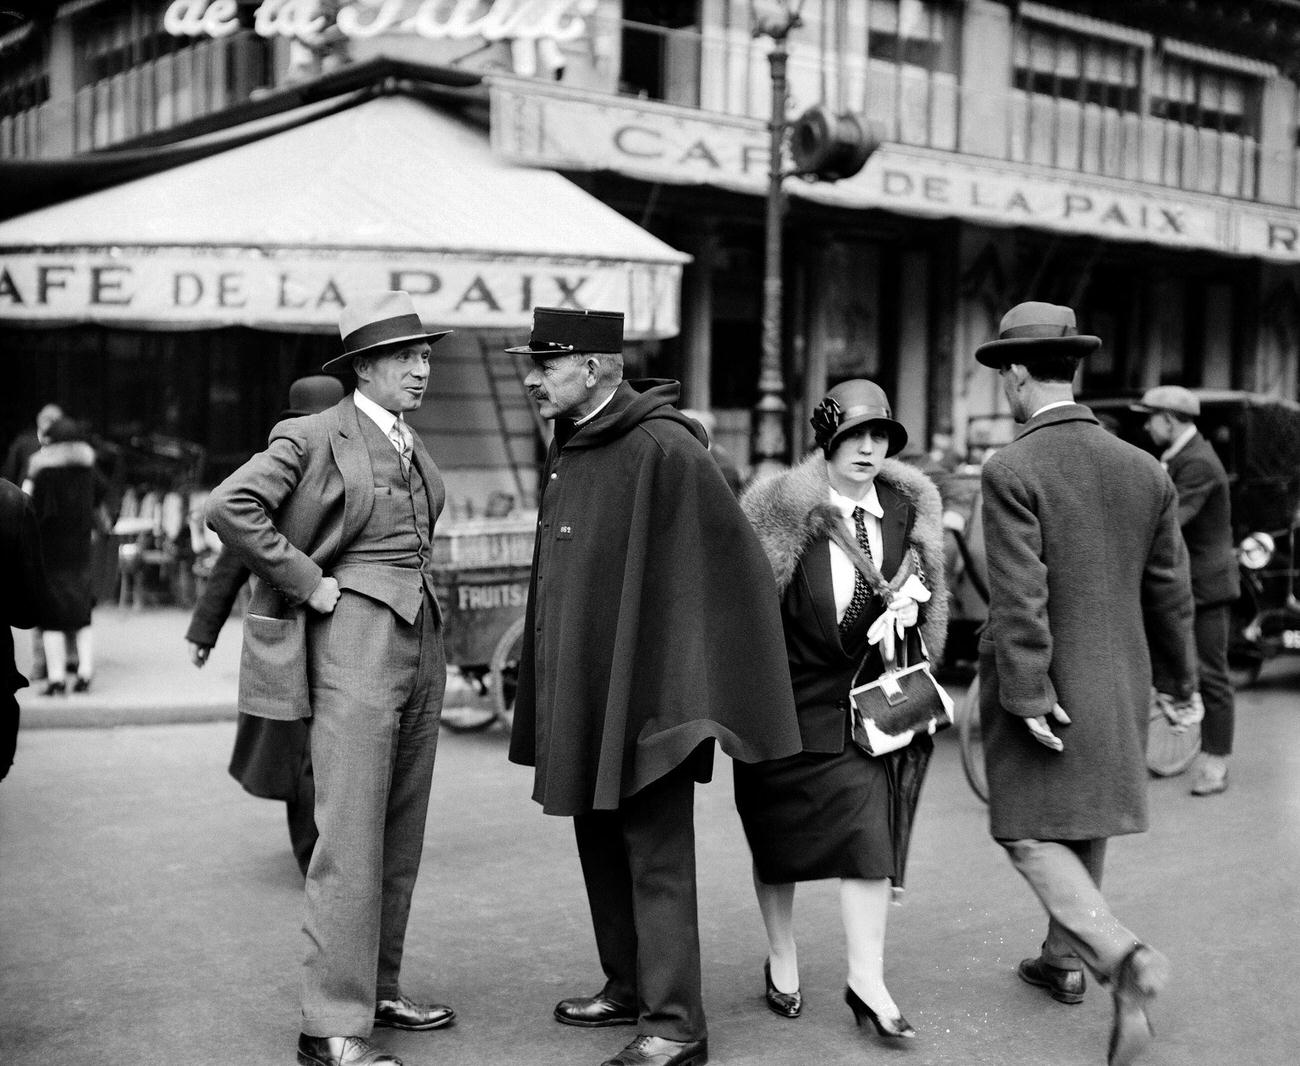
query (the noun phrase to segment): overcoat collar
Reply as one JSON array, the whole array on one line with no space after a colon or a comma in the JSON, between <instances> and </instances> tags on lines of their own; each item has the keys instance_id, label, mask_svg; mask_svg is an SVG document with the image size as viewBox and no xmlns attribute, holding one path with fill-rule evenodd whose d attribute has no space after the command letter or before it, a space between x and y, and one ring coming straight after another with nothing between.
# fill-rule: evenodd
<instances>
[{"instance_id":1,"label":"overcoat collar","mask_svg":"<svg viewBox=\"0 0 1300 1066\"><path fill-rule=\"evenodd\" d=\"M1024 424L1016 435L1017 440L1037 430L1067 422L1078 421L1100 424L1091 410L1083 404L1073 403L1066 406L1056 407L1033 417Z\"/></svg>"}]
</instances>

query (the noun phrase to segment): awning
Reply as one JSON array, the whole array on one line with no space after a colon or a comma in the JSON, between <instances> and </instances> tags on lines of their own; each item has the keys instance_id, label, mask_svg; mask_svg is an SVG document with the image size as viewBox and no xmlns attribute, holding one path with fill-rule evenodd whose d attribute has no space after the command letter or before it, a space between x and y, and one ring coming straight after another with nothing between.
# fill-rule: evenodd
<instances>
[{"instance_id":1,"label":"awning","mask_svg":"<svg viewBox=\"0 0 1300 1066\"><path fill-rule=\"evenodd\" d=\"M495 157L479 128L409 95L382 96L237 148L0 223L0 325L93 323L141 328L184 329L238 325L297 331L333 331L340 308L354 292L396 287L410 291L426 324L449 327L527 328L534 304L624 310L629 338L661 338L678 333L681 266L690 260L558 174L507 163Z\"/></svg>"}]
</instances>

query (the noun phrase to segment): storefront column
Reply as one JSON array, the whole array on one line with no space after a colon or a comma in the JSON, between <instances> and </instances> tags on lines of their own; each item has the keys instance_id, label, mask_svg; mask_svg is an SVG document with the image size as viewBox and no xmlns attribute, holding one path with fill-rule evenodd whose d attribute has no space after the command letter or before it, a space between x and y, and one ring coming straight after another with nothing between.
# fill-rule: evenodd
<instances>
[{"instance_id":1,"label":"storefront column","mask_svg":"<svg viewBox=\"0 0 1300 1066\"><path fill-rule=\"evenodd\" d=\"M903 423L908 432L910 451L926 451L929 445L928 432L930 335L929 324L930 295L929 290L929 256L924 250L909 250L901 254L898 296L899 318L898 357L895 394L892 398L894 417Z\"/></svg>"},{"instance_id":2,"label":"storefront column","mask_svg":"<svg viewBox=\"0 0 1300 1066\"><path fill-rule=\"evenodd\" d=\"M684 335L683 406L701 410L711 410L712 344L712 327L714 307L713 291L715 270L720 244L718 233L711 223L702 226L691 250L694 260L683 270L683 331Z\"/></svg>"}]
</instances>

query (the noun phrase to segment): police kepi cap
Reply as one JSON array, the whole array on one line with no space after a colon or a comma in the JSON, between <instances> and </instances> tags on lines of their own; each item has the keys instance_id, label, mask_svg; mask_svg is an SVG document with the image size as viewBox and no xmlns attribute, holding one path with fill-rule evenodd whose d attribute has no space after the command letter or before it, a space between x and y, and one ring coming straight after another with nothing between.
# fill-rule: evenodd
<instances>
[{"instance_id":1,"label":"police kepi cap","mask_svg":"<svg viewBox=\"0 0 1300 1066\"><path fill-rule=\"evenodd\" d=\"M1173 385L1164 385L1147 389L1140 402L1130 405L1133 411L1151 414L1158 411L1169 412L1192 418L1200 416L1200 401L1194 394L1184 387Z\"/></svg>"},{"instance_id":2,"label":"police kepi cap","mask_svg":"<svg viewBox=\"0 0 1300 1066\"><path fill-rule=\"evenodd\" d=\"M816 436L816 442L829 455L841 437L867 423L877 424L886 430L889 437L887 456L896 455L907 444L908 436L905 426L894 419L886 394L878 385L866 379L853 379L834 385L814 410L811 420Z\"/></svg>"},{"instance_id":3,"label":"police kepi cap","mask_svg":"<svg viewBox=\"0 0 1300 1066\"><path fill-rule=\"evenodd\" d=\"M535 307L533 313L533 327L528 344L504 349L510 353L528 354L537 359L545 359L568 354L591 353L622 353L624 317L623 312L541 307Z\"/></svg>"},{"instance_id":4,"label":"police kepi cap","mask_svg":"<svg viewBox=\"0 0 1300 1066\"><path fill-rule=\"evenodd\" d=\"M407 292L400 289L360 294L346 305L340 314L339 325L344 351L323 364L322 370L346 366L354 356L379 352L386 348L424 342L434 343L453 332L449 330L433 332L426 331Z\"/></svg>"},{"instance_id":5,"label":"police kepi cap","mask_svg":"<svg viewBox=\"0 0 1300 1066\"><path fill-rule=\"evenodd\" d=\"M998 339L982 344L976 349L975 358L982 365L996 369L1014 362L1025 363L1044 356L1061 355L1086 356L1101 346L1100 337L1078 334L1075 313L1070 307L1035 301L1017 304L1002 317Z\"/></svg>"}]
</instances>

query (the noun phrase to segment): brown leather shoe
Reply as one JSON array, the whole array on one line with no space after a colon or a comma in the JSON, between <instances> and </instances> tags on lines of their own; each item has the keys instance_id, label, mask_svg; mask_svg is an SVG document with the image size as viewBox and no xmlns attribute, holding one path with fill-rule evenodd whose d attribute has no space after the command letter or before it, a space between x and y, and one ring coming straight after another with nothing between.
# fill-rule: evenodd
<instances>
[{"instance_id":1,"label":"brown leather shoe","mask_svg":"<svg viewBox=\"0 0 1300 1066\"><path fill-rule=\"evenodd\" d=\"M1114 1011L1108 1054L1108 1066L1128 1066L1149 1044L1155 1035L1146 1011L1169 978L1169 963L1165 956L1147 945L1137 944L1123 960L1112 979Z\"/></svg>"},{"instance_id":2,"label":"brown leather shoe","mask_svg":"<svg viewBox=\"0 0 1300 1066\"><path fill-rule=\"evenodd\" d=\"M375 1005L374 1024L378 1026L411 1031L426 1031L448 1026L455 1020L456 1014L451 1007L438 1004L417 1004L404 995L400 995L395 999L380 1000Z\"/></svg>"},{"instance_id":3,"label":"brown leather shoe","mask_svg":"<svg viewBox=\"0 0 1300 1066\"><path fill-rule=\"evenodd\" d=\"M359 1036L343 1036L319 1037L300 1034L296 1061L302 1066L402 1066L401 1060L372 1046L366 1039Z\"/></svg>"},{"instance_id":4,"label":"brown leather shoe","mask_svg":"<svg viewBox=\"0 0 1300 1066\"><path fill-rule=\"evenodd\" d=\"M616 1056L604 1062L600 1066L703 1066L708 1060L707 1040L680 1042L641 1033Z\"/></svg>"},{"instance_id":5,"label":"brown leather shoe","mask_svg":"<svg viewBox=\"0 0 1300 1066\"><path fill-rule=\"evenodd\" d=\"M578 997L562 1000L554 1009L554 1018L563 1024L587 1028L593 1028L635 1024L638 1019L638 1009L634 1006L620 1003L603 992L591 997Z\"/></svg>"},{"instance_id":6,"label":"brown leather shoe","mask_svg":"<svg viewBox=\"0 0 1300 1066\"><path fill-rule=\"evenodd\" d=\"M1046 962L1040 957L1021 960L1017 969L1017 975L1028 984L1046 989L1053 999L1065 1004L1073 1005L1083 1002L1086 985L1086 979L1082 970L1071 970L1055 966Z\"/></svg>"}]
</instances>

